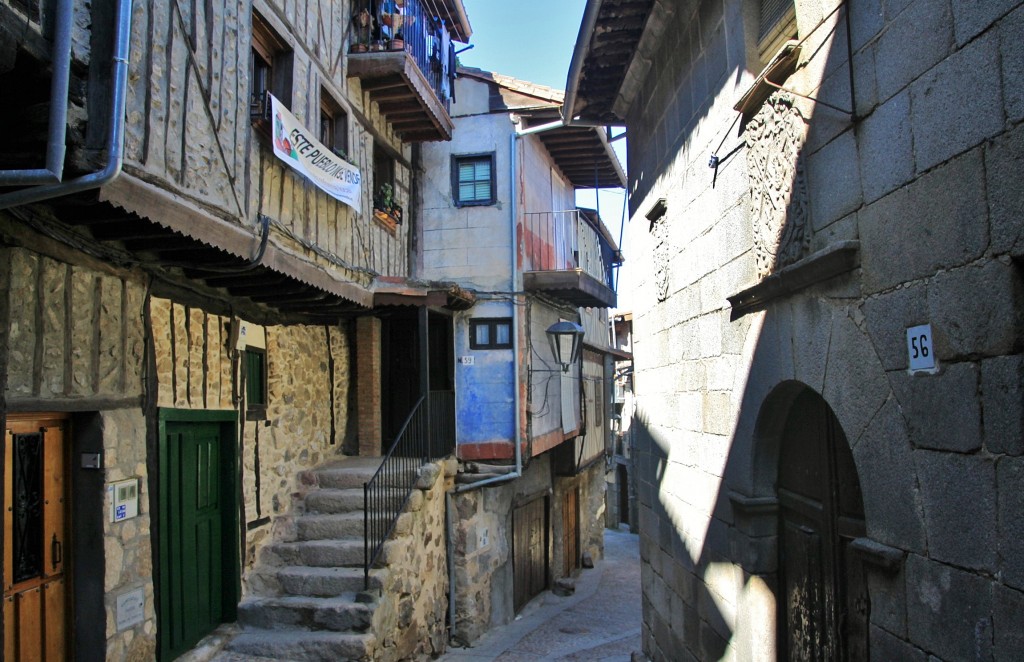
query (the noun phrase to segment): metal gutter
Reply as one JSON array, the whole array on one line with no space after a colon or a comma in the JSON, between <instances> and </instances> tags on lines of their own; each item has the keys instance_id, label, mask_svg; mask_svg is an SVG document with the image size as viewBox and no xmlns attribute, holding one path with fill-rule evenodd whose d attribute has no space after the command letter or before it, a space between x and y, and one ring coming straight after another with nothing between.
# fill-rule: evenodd
<instances>
[{"instance_id":1,"label":"metal gutter","mask_svg":"<svg viewBox=\"0 0 1024 662\"><path fill-rule=\"evenodd\" d=\"M45 169L0 170L0 186L13 186L58 183L62 180L66 150L66 130L68 110L68 98L72 50L73 0L59 0L55 17L54 40L51 58L52 72L46 162Z\"/></svg>"},{"instance_id":2,"label":"metal gutter","mask_svg":"<svg viewBox=\"0 0 1024 662\"><path fill-rule=\"evenodd\" d=\"M589 52L591 41L603 0L587 0L579 32L570 65L563 105L563 124L567 126L572 123L580 79L584 62Z\"/></svg>"},{"instance_id":3,"label":"metal gutter","mask_svg":"<svg viewBox=\"0 0 1024 662\"><path fill-rule=\"evenodd\" d=\"M116 17L112 61L114 86L111 95L110 113L108 122L107 163L102 169L68 181L24 189L0 195L0 210L98 188L111 181L120 174L123 162L123 150L129 50L131 26L131 0L117 0L115 12Z\"/></svg>"}]
</instances>

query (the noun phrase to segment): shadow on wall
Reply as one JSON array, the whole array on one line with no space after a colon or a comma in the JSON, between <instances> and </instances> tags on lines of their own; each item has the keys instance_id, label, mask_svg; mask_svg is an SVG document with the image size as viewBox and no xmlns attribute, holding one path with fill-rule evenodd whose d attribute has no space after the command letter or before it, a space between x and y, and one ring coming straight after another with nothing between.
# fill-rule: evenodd
<instances>
[{"instance_id":1,"label":"shadow on wall","mask_svg":"<svg viewBox=\"0 0 1024 662\"><path fill-rule=\"evenodd\" d=\"M849 116L774 90L753 115L739 122L737 149L727 150L717 169L692 170L707 177L707 189L741 190L734 203L745 203L744 213L719 217L715 223L751 224L751 255L739 255L754 263L748 271L719 264L706 277L719 279L726 296L810 259L827 275L774 293L759 290L746 311L703 300L692 319L712 323L684 325L683 335L719 328L733 346L704 350L705 342L684 338L683 356L656 356L678 370L723 371L736 364L740 373L715 376L718 391L703 385L645 403L642 395L634 422L637 438L645 650L654 659L675 659L685 650L699 660L716 660L730 652L740 659L785 659L806 650L826 650L833 659L866 659L870 613L873 627L906 628L903 556L907 550L924 553L923 515L909 436L896 394L907 374L882 360L863 314L863 275L859 267L857 213L866 206L859 171L858 137ZM795 77L784 83L802 91L810 89L833 104L853 108L843 12L815 36L825 40ZM697 281L672 292L670 268L684 261L667 255L651 275L660 289L659 307L686 298L685 288L706 289ZM886 568L864 563L854 541L880 544L902 560ZM686 223L671 214L652 224L651 232L663 232L659 248L668 247L669 223ZM682 153L692 149L690 132L711 113L707 106L683 131ZM858 99L859 114L872 113L876 100ZM829 263L838 245L853 263ZM854 29L854 56L869 38ZM669 168L663 164L648 182L665 177ZM685 413L668 411L679 406L699 410ZM711 361L731 353L733 361Z\"/></svg>"}]
</instances>

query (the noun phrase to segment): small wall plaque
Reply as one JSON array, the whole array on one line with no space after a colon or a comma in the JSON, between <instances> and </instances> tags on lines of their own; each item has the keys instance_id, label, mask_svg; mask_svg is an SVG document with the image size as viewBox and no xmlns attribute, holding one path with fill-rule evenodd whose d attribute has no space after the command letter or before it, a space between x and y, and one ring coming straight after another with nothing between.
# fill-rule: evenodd
<instances>
[{"instance_id":1,"label":"small wall plaque","mask_svg":"<svg viewBox=\"0 0 1024 662\"><path fill-rule=\"evenodd\" d=\"M143 622L145 614L145 602L143 589L140 588L121 595L116 598L116 621L117 631L122 631Z\"/></svg>"},{"instance_id":2,"label":"small wall plaque","mask_svg":"<svg viewBox=\"0 0 1024 662\"><path fill-rule=\"evenodd\" d=\"M907 328L906 332L908 356L909 360L909 373L921 372L935 373L937 369L937 363L933 348L931 324L926 324Z\"/></svg>"}]
</instances>

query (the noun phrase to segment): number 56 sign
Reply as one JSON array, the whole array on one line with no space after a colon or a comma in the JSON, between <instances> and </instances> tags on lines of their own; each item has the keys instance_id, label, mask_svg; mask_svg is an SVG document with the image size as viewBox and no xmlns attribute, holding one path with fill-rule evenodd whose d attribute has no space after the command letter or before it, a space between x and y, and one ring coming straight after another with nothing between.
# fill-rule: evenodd
<instances>
[{"instance_id":1,"label":"number 56 sign","mask_svg":"<svg viewBox=\"0 0 1024 662\"><path fill-rule=\"evenodd\" d=\"M936 360L933 348L931 324L926 324L907 328L907 346L909 362L909 371L912 373L920 371L933 373L937 371Z\"/></svg>"}]
</instances>

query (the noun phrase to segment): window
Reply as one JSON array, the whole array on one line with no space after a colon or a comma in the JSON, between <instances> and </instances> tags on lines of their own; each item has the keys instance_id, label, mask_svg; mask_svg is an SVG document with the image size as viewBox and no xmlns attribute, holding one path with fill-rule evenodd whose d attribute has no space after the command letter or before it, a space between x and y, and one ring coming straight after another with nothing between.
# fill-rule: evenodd
<instances>
[{"instance_id":1,"label":"window","mask_svg":"<svg viewBox=\"0 0 1024 662\"><path fill-rule=\"evenodd\" d=\"M511 328L511 318L480 318L470 320L470 349L512 349Z\"/></svg>"},{"instance_id":2,"label":"window","mask_svg":"<svg viewBox=\"0 0 1024 662\"><path fill-rule=\"evenodd\" d=\"M320 133L319 138L321 143L348 157L348 118L345 112L326 90L321 89Z\"/></svg>"},{"instance_id":3,"label":"window","mask_svg":"<svg viewBox=\"0 0 1024 662\"><path fill-rule=\"evenodd\" d=\"M245 349L243 353L243 362L245 382L247 416L251 419L265 419L268 401L267 390L267 361L266 350L251 347Z\"/></svg>"},{"instance_id":4,"label":"window","mask_svg":"<svg viewBox=\"0 0 1024 662\"><path fill-rule=\"evenodd\" d=\"M374 191L379 192L384 185L394 186L394 181L395 165L392 157L380 143L375 142L373 156L373 177Z\"/></svg>"},{"instance_id":5,"label":"window","mask_svg":"<svg viewBox=\"0 0 1024 662\"><path fill-rule=\"evenodd\" d=\"M284 40L278 36L266 21L254 10L252 21L252 45L250 61L250 121L269 134L270 104L268 93L272 94L290 109L293 55Z\"/></svg>"},{"instance_id":6,"label":"window","mask_svg":"<svg viewBox=\"0 0 1024 662\"><path fill-rule=\"evenodd\" d=\"M794 0L760 0L760 16L758 40L758 49L761 60L765 62L771 59L786 41L797 36L797 30Z\"/></svg>"},{"instance_id":7,"label":"window","mask_svg":"<svg viewBox=\"0 0 1024 662\"><path fill-rule=\"evenodd\" d=\"M452 156L452 176L453 198L456 206L491 205L495 203L495 190L494 153L480 155Z\"/></svg>"}]
</instances>

